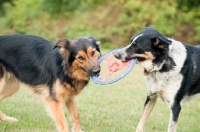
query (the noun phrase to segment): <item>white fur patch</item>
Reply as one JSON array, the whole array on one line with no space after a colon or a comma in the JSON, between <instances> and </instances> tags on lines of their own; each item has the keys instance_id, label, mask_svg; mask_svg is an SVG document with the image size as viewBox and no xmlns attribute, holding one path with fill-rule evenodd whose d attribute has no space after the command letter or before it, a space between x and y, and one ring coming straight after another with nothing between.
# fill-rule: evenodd
<instances>
[{"instance_id":1,"label":"white fur patch","mask_svg":"<svg viewBox=\"0 0 200 132\"><path fill-rule=\"evenodd\" d=\"M137 36L131 41L133 42L141 36L144 34L141 34Z\"/></svg>"},{"instance_id":2,"label":"white fur patch","mask_svg":"<svg viewBox=\"0 0 200 132\"><path fill-rule=\"evenodd\" d=\"M155 71L151 73L147 76L146 81L147 91L148 95L155 93L163 98L167 103L170 107L173 104L175 95L180 88L183 77L180 73L181 70L185 61L187 54L186 50L183 44L178 41L172 40L173 46L170 53L169 54L170 58L171 56L176 64L176 65L173 70L171 70L168 72L159 72Z\"/></svg>"},{"instance_id":3,"label":"white fur patch","mask_svg":"<svg viewBox=\"0 0 200 132\"><path fill-rule=\"evenodd\" d=\"M138 64L143 68L149 72L153 72L152 71L153 68L154 70L152 60L146 60L144 61L139 62L138 60Z\"/></svg>"},{"instance_id":4,"label":"white fur patch","mask_svg":"<svg viewBox=\"0 0 200 132\"><path fill-rule=\"evenodd\" d=\"M127 48L129 48L134 41L138 38L144 34L141 34L137 36L132 40L131 44L130 44L122 49L120 50L121 58L122 61L125 61L126 53L127 52L125 52Z\"/></svg>"},{"instance_id":5,"label":"white fur patch","mask_svg":"<svg viewBox=\"0 0 200 132\"><path fill-rule=\"evenodd\" d=\"M200 96L200 93L196 94L192 96L189 96L185 95L182 100L181 102L187 102L197 97L198 96Z\"/></svg>"}]
</instances>

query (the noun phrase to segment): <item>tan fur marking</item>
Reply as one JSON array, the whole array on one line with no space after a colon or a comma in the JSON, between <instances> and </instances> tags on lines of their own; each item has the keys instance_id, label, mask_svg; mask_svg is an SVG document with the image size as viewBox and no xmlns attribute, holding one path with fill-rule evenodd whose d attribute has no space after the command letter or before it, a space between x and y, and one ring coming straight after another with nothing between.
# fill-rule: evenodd
<instances>
[{"instance_id":1,"label":"tan fur marking","mask_svg":"<svg viewBox=\"0 0 200 132\"><path fill-rule=\"evenodd\" d=\"M130 57L135 58L139 57L146 58L147 60L148 56L145 54L134 54Z\"/></svg>"},{"instance_id":2,"label":"tan fur marking","mask_svg":"<svg viewBox=\"0 0 200 132\"><path fill-rule=\"evenodd\" d=\"M68 84L63 84L65 85L61 84L60 80L57 79L53 86L53 89L56 91L54 91L56 94L56 98L58 101L65 102L63 101L68 100L69 97L76 95L75 90L74 92L74 88L73 88Z\"/></svg>"},{"instance_id":3,"label":"tan fur marking","mask_svg":"<svg viewBox=\"0 0 200 132\"><path fill-rule=\"evenodd\" d=\"M71 98L66 101L66 105L68 109L70 116L73 122L73 128L75 132L81 132L80 120L79 116L78 111L73 98Z\"/></svg>"},{"instance_id":4,"label":"tan fur marking","mask_svg":"<svg viewBox=\"0 0 200 132\"><path fill-rule=\"evenodd\" d=\"M155 41L154 45L158 45L160 41L157 37L156 39L156 43Z\"/></svg>"},{"instance_id":5,"label":"tan fur marking","mask_svg":"<svg viewBox=\"0 0 200 132\"><path fill-rule=\"evenodd\" d=\"M49 97L44 98L44 102L46 103L47 111L52 119L54 119L55 122L58 130L60 132L70 132L70 129L66 120L63 109L63 102L53 100L52 98L48 96Z\"/></svg>"},{"instance_id":6,"label":"tan fur marking","mask_svg":"<svg viewBox=\"0 0 200 132\"><path fill-rule=\"evenodd\" d=\"M16 92L17 92L19 88L19 84L20 84L18 80L13 74L7 73L6 74L1 80L0 83L0 101L7 97L12 95Z\"/></svg>"},{"instance_id":7,"label":"tan fur marking","mask_svg":"<svg viewBox=\"0 0 200 132\"><path fill-rule=\"evenodd\" d=\"M37 95L42 96L49 96L49 87L46 85L40 85L32 86L25 84L28 88L29 90L33 92Z\"/></svg>"},{"instance_id":8,"label":"tan fur marking","mask_svg":"<svg viewBox=\"0 0 200 132\"><path fill-rule=\"evenodd\" d=\"M11 122L17 122L18 120L16 118L10 117L0 111L0 120Z\"/></svg>"},{"instance_id":9,"label":"tan fur marking","mask_svg":"<svg viewBox=\"0 0 200 132\"><path fill-rule=\"evenodd\" d=\"M100 57L100 53L94 48L90 47L87 49L87 55L88 55L90 60L95 64L93 65L97 65L98 63L98 58ZM95 52L95 53L93 56L92 53L94 50Z\"/></svg>"},{"instance_id":10,"label":"tan fur marking","mask_svg":"<svg viewBox=\"0 0 200 132\"><path fill-rule=\"evenodd\" d=\"M152 54L151 52L145 52L146 56L147 54L147 59L152 60L155 58Z\"/></svg>"},{"instance_id":11,"label":"tan fur marking","mask_svg":"<svg viewBox=\"0 0 200 132\"><path fill-rule=\"evenodd\" d=\"M159 47L160 48L164 49L165 47L165 45L159 42L161 41L157 38L156 37L156 42L154 42L154 45ZM159 43L160 43L160 44L159 45Z\"/></svg>"},{"instance_id":12,"label":"tan fur marking","mask_svg":"<svg viewBox=\"0 0 200 132\"><path fill-rule=\"evenodd\" d=\"M46 104L47 108L47 112L48 111L50 116L53 118L56 123L57 128L59 131L60 132L69 132L70 130L64 114L63 109L62 107L63 103L67 106L70 116L72 119L75 132L80 132L81 130L80 125L80 121L77 108L76 107L75 103L73 99L76 94L80 93L81 90L78 91L78 92L73 89L69 84L62 85L60 82L60 80L56 80L56 81L53 86L54 91L56 95L56 100L54 100L49 96L47 96L44 98L43 99Z\"/></svg>"},{"instance_id":13,"label":"tan fur marking","mask_svg":"<svg viewBox=\"0 0 200 132\"><path fill-rule=\"evenodd\" d=\"M135 54L131 57L137 57L135 58L140 57L145 58L149 60L153 60L155 57L150 53L152 52L145 52L145 54Z\"/></svg>"},{"instance_id":14,"label":"tan fur marking","mask_svg":"<svg viewBox=\"0 0 200 132\"><path fill-rule=\"evenodd\" d=\"M148 70L144 70L144 76L148 76L150 74L146 71Z\"/></svg>"},{"instance_id":15,"label":"tan fur marking","mask_svg":"<svg viewBox=\"0 0 200 132\"><path fill-rule=\"evenodd\" d=\"M19 84L20 84L18 80L14 75L7 72L6 74L6 71L4 71L4 75L3 78L0 79L0 102L5 98L10 96L17 92L19 88ZM13 117L10 117L0 111L0 120L12 122L14 122L19 121Z\"/></svg>"},{"instance_id":16,"label":"tan fur marking","mask_svg":"<svg viewBox=\"0 0 200 132\"><path fill-rule=\"evenodd\" d=\"M74 60L72 64L73 70L72 72L71 70L72 77L77 79L78 80L88 80L89 79L89 75L82 69L85 68L85 69L88 68L89 70L90 66L89 68L86 62L82 62L82 64L80 61L76 60Z\"/></svg>"},{"instance_id":17,"label":"tan fur marking","mask_svg":"<svg viewBox=\"0 0 200 132\"><path fill-rule=\"evenodd\" d=\"M146 59L143 61L138 61L138 65L139 64L143 67L152 67L152 59L153 61L155 57L153 56L151 52L145 52L145 54L135 54L132 56L137 58L137 57L141 58L139 57L144 58ZM149 75L147 74L149 74L147 70L149 69L144 69L144 75L147 76Z\"/></svg>"},{"instance_id":18,"label":"tan fur marking","mask_svg":"<svg viewBox=\"0 0 200 132\"><path fill-rule=\"evenodd\" d=\"M155 96L152 100L148 102L144 108L144 109L142 117L139 122L136 129L136 132L143 132L144 126L148 119L153 108L154 108L157 98L157 96Z\"/></svg>"},{"instance_id":19,"label":"tan fur marking","mask_svg":"<svg viewBox=\"0 0 200 132\"><path fill-rule=\"evenodd\" d=\"M63 58L67 57L69 53L68 52L66 49L62 48L60 48L60 53L63 57Z\"/></svg>"}]
</instances>

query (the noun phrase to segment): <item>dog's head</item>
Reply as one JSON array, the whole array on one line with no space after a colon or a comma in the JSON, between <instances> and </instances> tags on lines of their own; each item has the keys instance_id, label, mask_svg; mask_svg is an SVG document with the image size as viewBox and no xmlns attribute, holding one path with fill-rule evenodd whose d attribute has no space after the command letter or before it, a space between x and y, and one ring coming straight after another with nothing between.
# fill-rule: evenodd
<instances>
[{"instance_id":1,"label":"dog's head","mask_svg":"<svg viewBox=\"0 0 200 132\"><path fill-rule=\"evenodd\" d=\"M98 75L100 71L100 66L98 62L98 58L100 57L100 47L99 49L100 42L98 41L93 37L80 37L82 38L77 38L73 40L69 40L65 38L59 40L53 48L54 48L58 47L63 58L63 63L66 73L75 78L80 79L88 78L88 76L93 75Z\"/></svg>"},{"instance_id":2,"label":"dog's head","mask_svg":"<svg viewBox=\"0 0 200 132\"><path fill-rule=\"evenodd\" d=\"M131 42L129 45L118 52L114 53L115 57L123 61L127 61L133 59L133 58L137 58L138 62L142 67L148 71L160 70L162 67L164 62L168 57L168 53L170 48L171 42L172 44L171 40L166 37L162 35L153 28L152 27L148 27L136 35L132 37Z\"/></svg>"}]
</instances>

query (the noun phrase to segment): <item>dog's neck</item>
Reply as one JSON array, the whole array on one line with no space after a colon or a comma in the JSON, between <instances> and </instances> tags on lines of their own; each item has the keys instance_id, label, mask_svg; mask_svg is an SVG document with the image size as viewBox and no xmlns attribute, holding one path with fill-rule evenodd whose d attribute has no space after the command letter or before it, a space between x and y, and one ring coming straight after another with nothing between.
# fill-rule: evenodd
<instances>
[{"instance_id":1,"label":"dog's neck","mask_svg":"<svg viewBox=\"0 0 200 132\"><path fill-rule=\"evenodd\" d=\"M170 46L169 44L169 53L170 53L173 47L173 42Z\"/></svg>"},{"instance_id":2,"label":"dog's neck","mask_svg":"<svg viewBox=\"0 0 200 132\"><path fill-rule=\"evenodd\" d=\"M144 74L144 76L147 76L152 72L154 71L147 71L145 68L143 72ZM170 46L169 44L169 49L168 54L170 54L170 51L171 53L173 46L173 42ZM164 64L164 62L160 64L159 68L155 68L157 69L161 68ZM155 69L154 68L154 70L155 70Z\"/></svg>"}]
</instances>

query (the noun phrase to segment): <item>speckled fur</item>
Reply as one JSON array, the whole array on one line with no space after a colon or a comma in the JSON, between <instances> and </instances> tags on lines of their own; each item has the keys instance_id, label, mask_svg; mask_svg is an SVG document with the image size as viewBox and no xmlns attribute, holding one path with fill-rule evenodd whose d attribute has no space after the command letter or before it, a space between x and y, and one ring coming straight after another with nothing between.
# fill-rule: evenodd
<instances>
[{"instance_id":1,"label":"speckled fur","mask_svg":"<svg viewBox=\"0 0 200 132\"><path fill-rule=\"evenodd\" d=\"M168 132L176 132L176 128L178 120L182 102L188 101L199 95L200 91L200 58L199 60L200 52L200 46L192 46L183 44L180 42L173 39L168 38L162 35L153 28L152 27L148 27L133 37L130 45L129 45L120 51L115 53L115 57L123 61L126 61L134 58L138 58L138 64L144 69L144 73L146 76L146 80L147 98L144 107L144 111L142 116L139 122L137 127L136 132L142 132L149 116L156 102L158 96L168 105L170 111L170 116L168 128Z\"/></svg>"}]
</instances>

